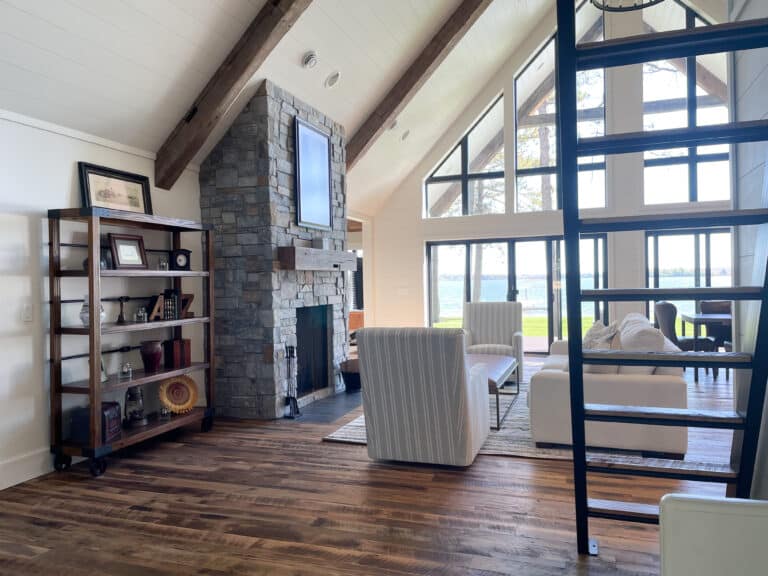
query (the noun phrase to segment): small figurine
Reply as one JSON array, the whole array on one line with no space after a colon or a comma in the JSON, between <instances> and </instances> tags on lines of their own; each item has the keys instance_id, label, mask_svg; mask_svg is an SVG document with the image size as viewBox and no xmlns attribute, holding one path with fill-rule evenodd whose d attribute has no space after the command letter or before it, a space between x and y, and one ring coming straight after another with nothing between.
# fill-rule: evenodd
<instances>
[{"instance_id":1,"label":"small figurine","mask_svg":"<svg viewBox=\"0 0 768 576\"><path fill-rule=\"evenodd\" d=\"M124 304L130 300L130 297L126 296L123 296L118 298L120 305L120 310L119 315L117 319L116 324L124 324L126 323L124 315Z\"/></svg>"}]
</instances>

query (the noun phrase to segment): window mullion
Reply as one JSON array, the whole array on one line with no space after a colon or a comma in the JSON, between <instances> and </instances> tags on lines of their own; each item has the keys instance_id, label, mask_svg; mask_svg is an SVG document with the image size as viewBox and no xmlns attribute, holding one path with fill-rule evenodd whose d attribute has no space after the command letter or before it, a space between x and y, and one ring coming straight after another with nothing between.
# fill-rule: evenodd
<instances>
[{"instance_id":1,"label":"window mullion","mask_svg":"<svg viewBox=\"0 0 768 576\"><path fill-rule=\"evenodd\" d=\"M469 184L468 175L469 171L468 150L468 137L465 135L461 142L461 166L462 188L462 214L466 216L469 214Z\"/></svg>"},{"instance_id":2,"label":"window mullion","mask_svg":"<svg viewBox=\"0 0 768 576\"><path fill-rule=\"evenodd\" d=\"M696 70L696 56L691 56L686 58L687 92L687 122L689 128L694 128L697 124ZM689 201L696 202L698 198L698 184L697 165L696 160L697 152L695 147L690 147L688 151L689 193ZM693 11L686 7L686 29L691 29L695 28L695 15Z\"/></svg>"}]
</instances>

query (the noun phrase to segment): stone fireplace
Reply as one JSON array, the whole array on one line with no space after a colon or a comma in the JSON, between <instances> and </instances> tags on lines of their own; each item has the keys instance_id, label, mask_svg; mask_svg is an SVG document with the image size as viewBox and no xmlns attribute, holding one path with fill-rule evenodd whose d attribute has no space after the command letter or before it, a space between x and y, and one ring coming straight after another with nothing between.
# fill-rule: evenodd
<instances>
[{"instance_id":1,"label":"stone fireplace","mask_svg":"<svg viewBox=\"0 0 768 576\"><path fill-rule=\"evenodd\" d=\"M281 418L284 414L287 389L286 346L296 346L300 377L308 380L299 383L300 405L343 388L339 374L339 364L348 353L348 316L346 275L340 270L295 270L282 267L278 258L278 247L310 246L313 240L323 238L328 248L339 252L346 248L345 145L343 127L266 80L201 166L200 179L202 220L214 226L216 245L215 291L216 333L216 414L239 418ZM297 226L294 181L294 120L297 116L331 136L332 230L319 230ZM302 367L309 376L301 376Z\"/></svg>"}]
</instances>

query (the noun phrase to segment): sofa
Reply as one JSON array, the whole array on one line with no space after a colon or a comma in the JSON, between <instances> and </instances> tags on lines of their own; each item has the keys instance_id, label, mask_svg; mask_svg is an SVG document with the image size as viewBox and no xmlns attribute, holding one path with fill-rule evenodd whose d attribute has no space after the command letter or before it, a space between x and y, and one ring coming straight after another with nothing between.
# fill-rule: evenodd
<instances>
[{"instance_id":1,"label":"sofa","mask_svg":"<svg viewBox=\"0 0 768 576\"><path fill-rule=\"evenodd\" d=\"M687 408L687 385L681 368L610 366L584 365L584 387L585 403L676 408ZM551 345L550 354L539 371L531 377L528 400L532 437L537 445L570 445L572 441L570 403L570 384L568 358L568 345L566 341L556 341ZM682 457L687 450L688 428L615 423L586 422L586 440L589 447L629 450L673 457ZM609 336L601 345L590 345L589 349L622 349L630 351L672 351L676 348L640 314L630 314L621 322L606 328Z\"/></svg>"},{"instance_id":2,"label":"sofa","mask_svg":"<svg viewBox=\"0 0 768 576\"><path fill-rule=\"evenodd\" d=\"M465 333L462 329L409 328L361 328L357 333L363 405L367 436L367 450L371 459L458 466L465 467L471 465L488 435L490 426L487 367L481 363L468 368Z\"/></svg>"}]
</instances>

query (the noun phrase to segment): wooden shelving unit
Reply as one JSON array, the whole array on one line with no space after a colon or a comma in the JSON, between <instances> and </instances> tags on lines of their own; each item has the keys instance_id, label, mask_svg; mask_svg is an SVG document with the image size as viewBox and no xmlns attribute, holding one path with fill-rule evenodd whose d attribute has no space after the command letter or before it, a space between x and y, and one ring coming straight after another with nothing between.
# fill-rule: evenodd
<instances>
[{"instance_id":1,"label":"wooden shelving unit","mask_svg":"<svg viewBox=\"0 0 768 576\"><path fill-rule=\"evenodd\" d=\"M48 210L49 244L51 397L51 449L57 471L68 468L74 455L91 458L91 473L101 475L106 469L105 455L177 428L198 423L206 431L212 426L214 399L214 357L212 349L214 338L214 293L213 278L214 260L213 235L209 227L197 222L97 208ZM62 326L62 280L67 278L87 278L90 311L101 310L101 278L151 278L169 281L172 287L181 293L183 278L198 278L203 280L203 316L143 323L101 324L99 314L91 314L89 326ZM103 442L101 415L102 395L140 385L145 385L197 371L205 372L205 407L196 407L191 412L164 420L154 418L147 426L123 431L120 437L108 443ZM204 325L204 359L186 367L174 369L162 369L154 374L135 369L131 380L121 380L113 374L105 384L101 382L102 335L171 329L173 338L181 338L184 326ZM198 232L202 237L204 270L181 271L165 270L99 270L102 228L111 226L168 232L173 249L181 248L181 234ZM64 395L89 396L89 441L83 445L64 440L62 401ZM62 270L61 249L75 245L64 245L60 242L62 221L78 221L86 224L88 229L88 243L80 248L87 250L88 270ZM89 376L85 380L62 384L62 336L87 336L89 344Z\"/></svg>"}]
</instances>

